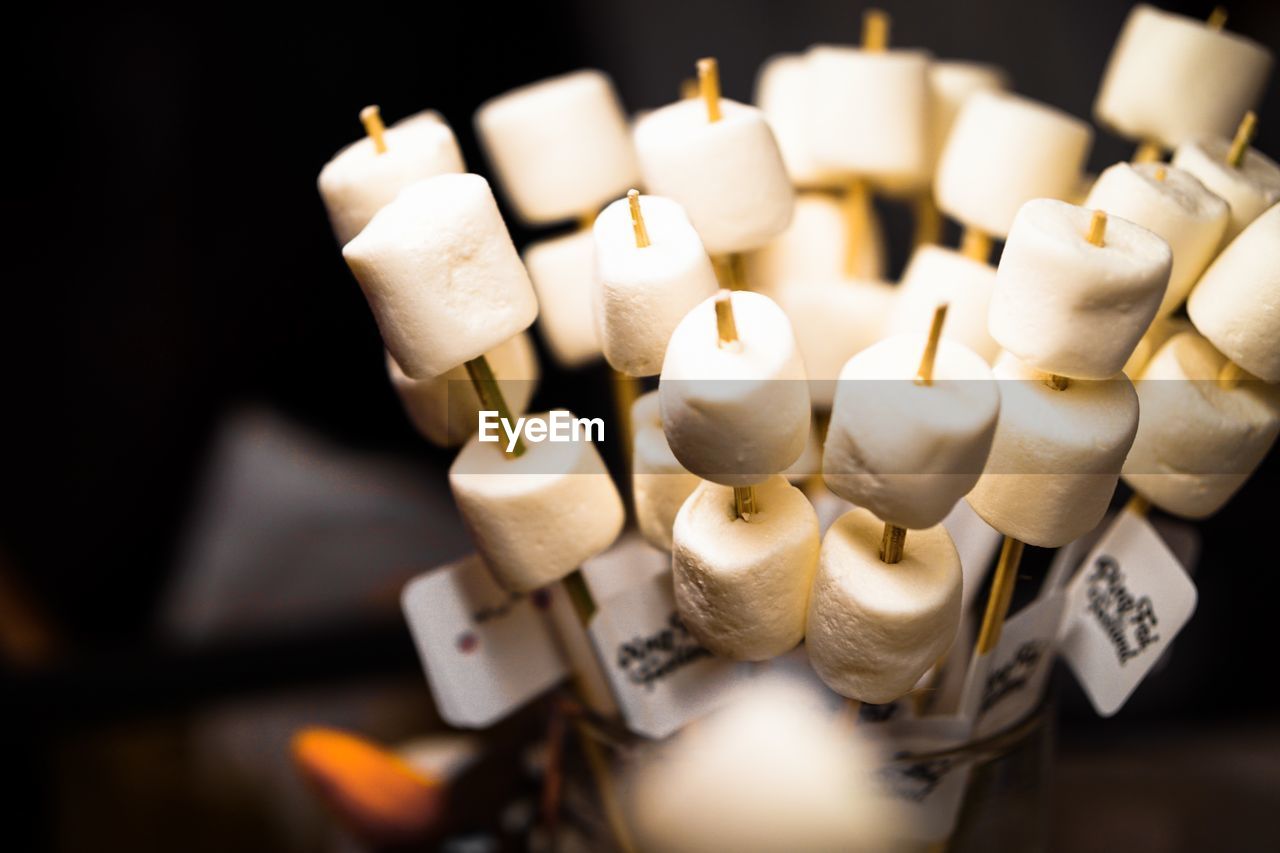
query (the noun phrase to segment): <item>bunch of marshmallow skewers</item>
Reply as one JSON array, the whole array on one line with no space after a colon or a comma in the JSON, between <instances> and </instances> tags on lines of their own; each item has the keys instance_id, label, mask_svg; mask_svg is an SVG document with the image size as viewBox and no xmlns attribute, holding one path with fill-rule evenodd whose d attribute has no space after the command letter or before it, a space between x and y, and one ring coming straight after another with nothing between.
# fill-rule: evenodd
<instances>
[{"instance_id":1,"label":"bunch of marshmallow skewers","mask_svg":"<svg viewBox=\"0 0 1280 853\"><path fill-rule=\"evenodd\" d=\"M474 124L507 203L526 224L580 226L516 252L487 180L466 170L449 124L429 111L384 128L376 107L361 113L368 135L339 152L323 169L318 184L346 261L366 296L386 346L388 372L415 427L434 445L462 446L448 476L460 512L493 578L515 594L562 582L584 620L593 606L578 567L613 544L627 521L623 499L591 442L484 444L475 435L479 410L522 414L540 371L526 330L534 323L557 365L571 371L602 357L621 378L660 378L629 410L632 503L639 532L655 547L670 552L676 606L687 629L717 657L768 661L804 643L814 672L840 696L880 704L906 696L951 649L962 621L962 561L942 521L962 498L1004 538L975 654L991 650L1008 610L1022 544L1057 549L1099 526L1122 474L1142 504L1193 520L1217 513L1262 460L1280 431L1280 276L1280 166L1249 146L1272 59L1266 48L1225 30L1221 14L1203 22L1136 6L1113 51L1094 106L1098 122L1139 145L1133 162L1116 163L1094 179L1083 172L1094 134L1088 123L1010 91L1001 69L889 47L887 15L867 13L861 47L820 46L767 61L758 79L756 108L721 97L715 60L698 61L698 78L679 101L629 122L609 79L584 70L509 92L481 106ZM898 284L883 282L885 251L872 198L914 205L918 244ZM826 489L855 505L824 533L807 491L819 466ZM937 245L943 213L964 227L959 250ZM988 263L996 240L1004 241L998 268Z\"/></svg>"}]
</instances>

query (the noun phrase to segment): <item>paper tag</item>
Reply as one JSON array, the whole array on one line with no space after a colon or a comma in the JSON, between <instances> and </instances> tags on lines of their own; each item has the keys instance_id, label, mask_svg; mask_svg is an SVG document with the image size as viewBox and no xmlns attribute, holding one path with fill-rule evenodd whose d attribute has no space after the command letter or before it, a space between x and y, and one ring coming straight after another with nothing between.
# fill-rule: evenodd
<instances>
[{"instance_id":1,"label":"paper tag","mask_svg":"<svg viewBox=\"0 0 1280 853\"><path fill-rule=\"evenodd\" d=\"M886 795L895 801L902 813L906 840L933 842L945 840L952 834L962 805L972 767L969 760L953 756L902 760L904 756L949 750L968 741L968 721L952 717L936 717L904 721L895 726L884 727L885 737L872 736L868 742L878 747L885 762L877 772L877 779ZM872 727L869 731L874 732L881 727Z\"/></svg>"},{"instance_id":2,"label":"paper tag","mask_svg":"<svg viewBox=\"0 0 1280 853\"><path fill-rule=\"evenodd\" d=\"M637 583L641 583L656 575L671 573L671 555L651 545L637 533L629 532L622 535L608 550L584 561L581 570L594 599L600 601L614 597Z\"/></svg>"},{"instance_id":3,"label":"paper tag","mask_svg":"<svg viewBox=\"0 0 1280 853\"><path fill-rule=\"evenodd\" d=\"M716 658L695 639L681 623L676 610L670 572L654 575L599 603L588 629L629 729L645 737L662 738L723 704L734 687L750 678L750 666Z\"/></svg>"},{"instance_id":4,"label":"paper tag","mask_svg":"<svg viewBox=\"0 0 1280 853\"><path fill-rule=\"evenodd\" d=\"M542 611L550 606L552 596L564 594L555 586L525 596L513 595L500 588L479 558L473 555L423 574L408 583L401 594L402 607L426 674L428 684L442 718L452 726L477 729L490 726L567 676L568 668Z\"/></svg>"},{"instance_id":5,"label":"paper tag","mask_svg":"<svg viewBox=\"0 0 1280 853\"><path fill-rule=\"evenodd\" d=\"M1196 588L1167 545L1143 517L1123 511L1088 556L1067 590L1067 626L1062 653L1101 716L1117 713L1196 609Z\"/></svg>"},{"instance_id":6,"label":"paper tag","mask_svg":"<svg viewBox=\"0 0 1280 853\"><path fill-rule=\"evenodd\" d=\"M1056 642L1066 602L1066 596L1058 591L1047 591L1008 620L1002 628L999 641L982 665L973 710L976 719L973 736L980 738L1005 730L1028 716L1041 702L1054 659Z\"/></svg>"},{"instance_id":7,"label":"paper tag","mask_svg":"<svg viewBox=\"0 0 1280 853\"><path fill-rule=\"evenodd\" d=\"M1002 535L982 519L965 500L959 500L942 523L952 538L959 555L963 574L962 607L968 610L992 565L1002 541Z\"/></svg>"}]
</instances>

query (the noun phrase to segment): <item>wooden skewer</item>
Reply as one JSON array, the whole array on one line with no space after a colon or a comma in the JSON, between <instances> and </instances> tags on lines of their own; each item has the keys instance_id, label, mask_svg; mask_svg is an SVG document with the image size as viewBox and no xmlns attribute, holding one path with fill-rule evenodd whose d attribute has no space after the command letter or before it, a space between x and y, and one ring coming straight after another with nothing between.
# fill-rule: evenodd
<instances>
[{"instance_id":1,"label":"wooden skewer","mask_svg":"<svg viewBox=\"0 0 1280 853\"><path fill-rule=\"evenodd\" d=\"M705 103L709 122L714 123L721 119L720 100L720 86L717 59L708 57L697 60L698 83L701 96Z\"/></svg>"},{"instance_id":2,"label":"wooden skewer","mask_svg":"<svg viewBox=\"0 0 1280 853\"><path fill-rule=\"evenodd\" d=\"M597 216L596 212L592 211L581 215L578 220L579 230L588 230L592 229L596 220Z\"/></svg>"},{"instance_id":3,"label":"wooden skewer","mask_svg":"<svg viewBox=\"0 0 1280 853\"><path fill-rule=\"evenodd\" d=\"M985 655L993 651L998 643L1004 622L1010 606L1018 569L1024 548L1024 543L1010 536L1004 536L999 559L994 573L992 585L980 629L976 648L978 655Z\"/></svg>"},{"instance_id":4,"label":"wooden skewer","mask_svg":"<svg viewBox=\"0 0 1280 853\"><path fill-rule=\"evenodd\" d=\"M376 153L381 154L387 152L387 146L385 140L385 126L380 115L380 108L376 105L368 105L361 110L359 116L367 135L372 139Z\"/></svg>"},{"instance_id":5,"label":"wooden skewer","mask_svg":"<svg viewBox=\"0 0 1280 853\"><path fill-rule=\"evenodd\" d=\"M897 564L902 560L905 546L906 529L896 525L885 523L879 553L880 560L887 564Z\"/></svg>"},{"instance_id":6,"label":"wooden skewer","mask_svg":"<svg viewBox=\"0 0 1280 853\"><path fill-rule=\"evenodd\" d=\"M1234 362L1229 360L1223 366L1219 372L1217 379L1219 386L1224 389L1229 390L1236 387L1239 383L1252 377L1246 370Z\"/></svg>"},{"instance_id":7,"label":"wooden skewer","mask_svg":"<svg viewBox=\"0 0 1280 853\"><path fill-rule=\"evenodd\" d=\"M468 374L483 410L497 411L500 419L510 421L510 412L486 357L482 355L465 363ZM509 455L514 458L522 456L526 450L522 439L518 434Z\"/></svg>"},{"instance_id":8,"label":"wooden skewer","mask_svg":"<svg viewBox=\"0 0 1280 853\"><path fill-rule=\"evenodd\" d=\"M865 181L855 178L847 186L842 203L842 208L846 233L846 241L844 257L844 274L851 278L857 277L860 262L868 244L871 209L871 198Z\"/></svg>"},{"instance_id":9,"label":"wooden skewer","mask_svg":"<svg viewBox=\"0 0 1280 853\"><path fill-rule=\"evenodd\" d=\"M1246 112L1239 125L1226 159L1227 165L1237 169L1243 164L1245 156L1256 132L1257 116L1253 110Z\"/></svg>"},{"instance_id":10,"label":"wooden skewer","mask_svg":"<svg viewBox=\"0 0 1280 853\"><path fill-rule=\"evenodd\" d=\"M627 192L631 221L634 233L636 248L645 248L651 245L641 210L638 190L632 189Z\"/></svg>"},{"instance_id":11,"label":"wooden skewer","mask_svg":"<svg viewBox=\"0 0 1280 853\"><path fill-rule=\"evenodd\" d=\"M1105 244L1105 235L1107 224L1107 217L1106 213L1100 210L1095 210L1092 215L1086 236L1087 241L1091 244L1097 247L1103 247Z\"/></svg>"},{"instance_id":12,"label":"wooden skewer","mask_svg":"<svg viewBox=\"0 0 1280 853\"><path fill-rule=\"evenodd\" d=\"M1167 178L1167 169L1163 166L1158 166L1154 172L1154 177L1157 182L1165 182Z\"/></svg>"},{"instance_id":13,"label":"wooden skewer","mask_svg":"<svg viewBox=\"0 0 1280 853\"><path fill-rule=\"evenodd\" d=\"M931 191L926 189L914 199L913 206L914 220L913 247L917 248L923 245L936 244L941 241L943 224L942 216Z\"/></svg>"},{"instance_id":14,"label":"wooden skewer","mask_svg":"<svg viewBox=\"0 0 1280 853\"><path fill-rule=\"evenodd\" d=\"M880 52L888 49L891 18L884 10L872 8L867 10L863 15L862 32L864 50Z\"/></svg>"},{"instance_id":15,"label":"wooden skewer","mask_svg":"<svg viewBox=\"0 0 1280 853\"><path fill-rule=\"evenodd\" d=\"M1141 142L1130 160L1136 164L1160 161L1163 157L1163 148L1159 143L1148 141Z\"/></svg>"},{"instance_id":16,"label":"wooden skewer","mask_svg":"<svg viewBox=\"0 0 1280 853\"><path fill-rule=\"evenodd\" d=\"M1206 25L1211 29L1220 31L1224 28L1228 18L1228 12L1223 6L1215 6L1206 20Z\"/></svg>"},{"instance_id":17,"label":"wooden skewer","mask_svg":"<svg viewBox=\"0 0 1280 853\"><path fill-rule=\"evenodd\" d=\"M1134 493L1124 507L1124 511L1131 512L1141 517L1145 517L1149 512L1151 505L1149 500L1140 493L1134 491Z\"/></svg>"},{"instance_id":18,"label":"wooden skewer","mask_svg":"<svg viewBox=\"0 0 1280 853\"><path fill-rule=\"evenodd\" d=\"M1048 374L1045 379L1045 384L1057 391L1064 391L1070 386L1070 378L1056 374Z\"/></svg>"},{"instance_id":19,"label":"wooden skewer","mask_svg":"<svg viewBox=\"0 0 1280 853\"><path fill-rule=\"evenodd\" d=\"M963 231L960 250L963 255L984 264L988 262L992 248L992 239L988 234L972 226L968 226Z\"/></svg>"},{"instance_id":20,"label":"wooden skewer","mask_svg":"<svg viewBox=\"0 0 1280 853\"><path fill-rule=\"evenodd\" d=\"M731 290L721 289L715 298L715 307L718 337L718 345L722 348L736 344L739 340L733 311ZM754 486L733 486L735 512L735 516L749 522L751 516L758 511Z\"/></svg>"}]
</instances>

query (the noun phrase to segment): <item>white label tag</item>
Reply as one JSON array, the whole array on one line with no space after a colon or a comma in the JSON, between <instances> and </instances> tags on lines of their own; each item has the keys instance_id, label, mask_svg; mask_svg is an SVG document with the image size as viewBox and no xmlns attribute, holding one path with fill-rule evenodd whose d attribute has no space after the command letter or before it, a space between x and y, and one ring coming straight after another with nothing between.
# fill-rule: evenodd
<instances>
[{"instance_id":1,"label":"white label tag","mask_svg":"<svg viewBox=\"0 0 1280 853\"><path fill-rule=\"evenodd\" d=\"M713 657L683 626L676 611L670 572L651 576L599 604L588 629L629 728L644 737L663 738L722 704L735 686L750 678L750 666Z\"/></svg>"},{"instance_id":2,"label":"white label tag","mask_svg":"<svg viewBox=\"0 0 1280 853\"><path fill-rule=\"evenodd\" d=\"M974 710L976 717L974 736L979 739L1004 730L1028 716L1040 703L1053 664L1055 647L1067 597L1060 592L1046 592L1007 621L1002 628L999 641L983 665Z\"/></svg>"},{"instance_id":3,"label":"white label tag","mask_svg":"<svg viewBox=\"0 0 1280 853\"><path fill-rule=\"evenodd\" d=\"M934 842L944 840L952 834L963 802L971 770L970 761L951 756L905 760L901 756L937 752L958 746L968 741L968 721L951 717L937 717L903 721L894 726L863 728L869 733L884 727L886 737L870 737L870 743L879 748L885 763L878 771L877 778L886 794L893 799L902 811L907 841Z\"/></svg>"},{"instance_id":4,"label":"white label tag","mask_svg":"<svg viewBox=\"0 0 1280 853\"><path fill-rule=\"evenodd\" d=\"M1067 625L1062 653L1101 716L1116 714L1196 609L1196 588L1173 553L1145 519L1123 511L1088 556L1067 590Z\"/></svg>"},{"instance_id":5,"label":"white label tag","mask_svg":"<svg viewBox=\"0 0 1280 853\"><path fill-rule=\"evenodd\" d=\"M963 576L962 607L968 610L992 565L1002 540L1001 534L985 522L969 505L966 500L960 500L942 522L953 540L960 558Z\"/></svg>"},{"instance_id":6,"label":"white label tag","mask_svg":"<svg viewBox=\"0 0 1280 853\"><path fill-rule=\"evenodd\" d=\"M479 558L473 555L423 574L408 583L401 594L402 607L426 674L428 684L442 718L453 727L481 728L491 725L563 679L569 671L543 612L550 606L552 596L563 594L559 587L550 587L527 596L513 595L500 588Z\"/></svg>"}]
</instances>

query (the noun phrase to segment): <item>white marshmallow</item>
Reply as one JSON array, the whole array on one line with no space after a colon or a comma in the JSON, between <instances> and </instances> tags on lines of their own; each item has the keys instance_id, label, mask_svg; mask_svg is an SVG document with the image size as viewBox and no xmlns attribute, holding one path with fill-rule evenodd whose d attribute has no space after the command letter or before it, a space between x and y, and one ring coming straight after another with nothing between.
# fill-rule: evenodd
<instances>
[{"instance_id":1,"label":"white marshmallow","mask_svg":"<svg viewBox=\"0 0 1280 853\"><path fill-rule=\"evenodd\" d=\"M878 558L884 524L866 509L855 509L837 520L824 537L809 606L805 643L812 666L829 688L844 696L876 705L903 697L952 645L960 624L963 580L959 556L949 534L941 525L907 534L901 562L889 565Z\"/></svg>"},{"instance_id":2,"label":"white marshmallow","mask_svg":"<svg viewBox=\"0 0 1280 853\"><path fill-rule=\"evenodd\" d=\"M829 490L894 525L914 529L930 528L941 522L980 477L995 434L1000 395L987 363L971 350L945 339L939 343L930 386L915 382L926 341L925 335L904 335L883 340L850 359L841 372L823 454L823 475Z\"/></svg>"},{"instance_id":3,"label":"white marshmallow","mask_svg":"<svg viewBox=\"0 0 1280 853\"><path fill-rule=\"evenodd\" d=\"M582 70L522 87L485 102L475 113L475 129L506 195L521 218L532 224L544 224L592 212L639 182L639 171L625 114L609 76L597 70Z\"/></svg>"},{"instance_id":4,"label":"white marshmallow","mask_svg":"<svg viewBox=\"0 0 1280 853\"><path fill-rule=\"evenodd\" d=\"M595 284L595 250L591 231L583 229L565 235L532 243L526 247L523 258L538 299L539 309L537 324L543 339L555 360L562 366L570 369L582 366L601 356L601 349L596 330L592 301Z\"/></svg>"},{"instance_id":5,"label":"white marshmallow","mask_svg":"<svg viewBox=\"0 0 1280 853\"><path fill-rule=\"evenodd\" d=\"M786 169L794 185L801 188L818 188L839 187L847 183L847 176L819 167L813 157L808 138L808 102L812 93L808 63L802 54L778 54L766 60L760 68L755 85L755 103L764 114L774 134Z\"/></svg>"},{"instance_id":6,"label":"white marshmallow","mask_svg":"<svg viewBox=\"0 0 1280 853\"><path fill-rule=\"evenodd\" d=\"M360 234L343 248L343 255L364 292L388 350L407 375L416 378L435 377L482 354L526 329L537 315L537 301L531 283L513 245L487 182L480 175L441 175L413 184L376 214Z\"/></svg>"},{"instance_id":7,"label":"white marshmallow","mask_svg":"<svg viewBox=\"0 0 1280 853\"><path fill-rule=\"evenodd\" d=\"M1104 380L1120 371L1153 319L1165 293L1172 261L1169 245L1156 234L1122 219L1109 217L1102 247L1087 241L1092 211L1048 198L1028 202L1018 213L1000 259L989 315L990 333L1003 347L1038 370L1070 377Z\"/></svg>"},{"instance_id":8,"label":"white marshmallow","mask_svg":"<svg viewBox=\"0 0 1280 853\"><path fill-rule=\"evenodd\" d=\"M641 754L637 770L625 788L630 794L630 813L641 850L669 853L720 853L727 850L761 853L789 851L841 851L861 853L891 849L906 823L905 816L873 781L878 762L859 731L816 701L814 692L796 682L775 678L753 681L733 703L680 733L673 742Z\"/></svg>"},{"instance_id":9,"label":"white marshmallow","mask_svg":"<svg viewBox=\"0 0 1280 853\"><path fill-rule=\"evenodd\" d=\"M1086 122L1038 102L1008 93L982 91L967 98L953 126L937 168L933 189L940 209L962 223L998 237L1006 236L1020 207L1029 200L1039 198L1067 198L1076 190L1094 134Z\"/></svg>"},{"instance_id":10,"label":"white marshmallow","mask_svg":"<svg viewBox=\"0 0 1280 853\"><path fill-rule=\"evenodd\" d=\"M1160 163L1133 164L1122 162L1110 167L1100 175L1083 204L1087 208L1100 210L1143 227L1165 240L1172 250L1172 267L1168 284L1157 314L1164 317L1180 306L1198 277L1216 253L1229 219L1229 208L1226 202L1189 173Z\"/></svg>"},{"instance_id":11,"label":"white marshmallow","mask_svg":"<svg viewBox=\"0 0 1280 853\"><path fill-rule=\"evenodd\" d=\"M1197 330L1206 337L1227 357L1256 376L1269 382L1280 382L1280 207L1279 203L1259 217L1227 247L1209 267L1193 290L1188 302L1188 313Z\"/></svg>"},{"instance_id":12,"label":"white marshmallow","mask_svg":"<svg viewBox=\"0 0 1280 853\"><path fill-rule=\"evenodd\" d=\"M1190 173L1198 179L1211 191L1223 198L1230 206L1230 219L1223 238L1224 245L1231 241L1262 213L1280 201L1280 166L1265 155L1252 148L1247 149L1239 169L1228 165L1226 160L1232 144L1228 139L1211 139L1198 142L1189 142L1177 147L1171 164Z\"/></svg>"},{"instance_id":13,"label":"white marshmallow","mask_svg":"<svg viewBox=\"0 0 1280 853\"><path fill-rule=\"evenodd\" d=\"M526 443L526 453L516 458L503 453L504 443L482 443L473 435L450 467L449 481L457 505L481 555L503 587L514 592L525 592L562 579L588 558L604 551L620 534L626 517L622 500L594 444L588 441ZM530 415L528 419L547 422L548 414Z\"/></svg>"},{"instance_id":14,"label":"white marshmallow","mask_svg":"<svg viewBox=\"0 0 1280 853\"><path fill-rule=\"evenodd\" d=\"M746 256L745 276L748 287L777 298L787 286L821 280L846 278L879 279L884 277L887 254L880 219L869 204L865 210L865 232L860 235L852 233L846 207L839 199L824 193L802 193L797 197L791 223L785 231L762 248Z\"/></svg>"},{"instance_id":15,"label":"white marshmallow","mask_svg":"<svg viewBox=\"0 0 1280 853\"><path fill-rule=\"evenodd\" d=\"M804 637L807 604L817 562L820 541L817 515L806 496L780 476L775 476L755 487L757 510L748 521L735 517L733 488L702 482L681 507L674 523L672 561L677 609L684 624L705 647L720 656L741 660L766 660L793 649Z\"/></svg>"},{"instance_id":16,"label":"white marshmallow","mask_svg":"<svg viewBox=\"0 0 1280 853\"><path fill-rule=\"evenodd\" d=\"M424 111L406 118L388 127L383 134L387 149L383 154L377 152L372 139L366 136L339 151L321 170L317 183L336 237L343 246L359 233L379 209L390 203L403 188L420 180L446 173L460 173L465 171L462 155L450 127L434 111Z\"/></svg>"},{"instance_id":17,"label":"white marshmallow","mask_svg":"<svg viewBox=\"0 0 1280 853\"><path fill-rule=\"evenodd\" d=\"M1269 50L1242 35L1208 27L1203 21L1165 12L1145 4L1133 7L1113 48L1093 109L1099 123L1132 140L1155 142L1171 148L1187 140L1205 136L1230 135L1243 113L1258 104L1272 67Z\"/></svg>"},{"instance_id":18,"label":"white marshmallow","mask_svg":"<svg viewBox=\"0 0 1280 853\"><path fill-rule=\"evenodd\" d=\"M639 205L651 245L641 248L637 247L627 198L614 201L598 217L593 228L598 282L593 294L596 329L607 361L617 370L630 376L648 376L660 373L670 334L690 309L718 291L715 272L699 238L681 206L671 199L654 196L639 196Z\"/></svg>"},{"instance_id":19,"label":"white marshmallow","mask_svg":"<svg viewBox=\"0 0 1280 853\"><path fill-rule=\"evenodd\" d=\"M809 100L809 138L815 161L822 167L893 185L923 183L929 165L928 134L929 107L928 54L922 51L900 50L869 51L855 48L819 45L808 50L809 81L813 91Z\"/></svg>"},{"instance_id":20,"label":"white marshmallow","mask_svg":"<svg viewBox=\"0 0 1280 853\"><path fill-rule=\"evenodd\" d=\"M822 279L790 286L780 294L779 302L791 320L809 381L809 392L814 407L829 409L836 393L837 380L846 361L855 354L881 339L897 292L894 287L884 282L840 279Z\"/></svg>"},{"instance_id":21,"label":"white marshmallow","mask_svg":"<svg viewBox=\"0 0 1280 853\"><path fill-rule=\"evenodd\" d=\"M1136 380L1141 376L1142 370L1164 343L1176 334L1193 329L1192 323L1180 317L1157 317L1140 340L1122 371L1132 380Z\"/></svg>"},{"instance_id":22,"label":"white marshmallow","mask_svg":"<svg viewBox=\"0 0 1280 853\"><path fill-rule=\"evenodd\" d=\"M385 358L388 374L410 420L421 435L433 444L443 447L456 447L476 432L481 407L465 367L459 366L431 379L416 380L406 376L389 352ZM518 415L525 411L538 383L539 369L533 345L527 334L521 333L486 353L486 358L512 414Z\"/></svg>"},{"instance_id":23,"label":"white marshmallow","mask_svg":"<svg viewBox=\"0 0 1280 853\"><path fill-rule=\"evenodd\" d=\"M676 516L684 502L701 481L681 466L671 451L663 432L658 391L653 391L639 397L632 406L631 413L633 434L632 483L636 520L641 533L650 545L669 552L672 547L672 531Z\"/></svg>"},{"instance_id":24,"label":"white marshmallow","mask_svg":"<svg viewBox=\"0 0 1280 853\"><path fill-rule=\"evenodd\" d=\"M806 443L810 424L810 401L804 369L789 320L776 303L763 295L739 290L730 296L739 341L720 346L713 296L694 308L680 323L669 341L659 386L664 431L674 455L686 469L705 479L733 487L758 483L789 467L800 456Z\"/></svg>"},{"instance_id":25,"label":"white marshmallow","mask_svg":"<svg viewBox=\"0 0 1280 853\"><path fill-rule=\"evenodd\" d=\"M1124 480L1153 504L1173 514L1197 520L1214 514L1232 497L1266 455L1280 432L1280 387L1256 382L1241 383L1230 389L1222 388L1216 379L1227 360L1203 337L1191 330L1169 340L1154 357L1136 386L1142 414L1135 439L1124 465Z\"/></svg>"},{"instance_id":26,"label":"white marshmallow","mask_svg":"<svg viewBox=\"0 0 1280 853\"><path fill-rule=\"evenodd\" d=\"M720 99L721 120L709 123L705 103L700 99L690 99L665 106L643 117L635 127L635 142L645 183L651 193L673 199L682 205L710 254L741 252L759 248L787 228L792 214L794 193L771 130L760 110L726 99Z\"/></svg>"},{"instance_id":27,"label":"white marshmallow","mask_svg":"<svg viewBox=\"0 0 1280 853\"><path fill-rule=\"evenodd\" d=\"M1006 72L996 66L966 61L943 60L931 62L928 67L929 101L929 175L933 176L952 128L963 106L971 96L979 92L1005 91L1010 87Z\"/></svg>"},{"instance_id":28,"label":"white marshmallow","mask_svg":"<svg viewBox=\"0 0 1280 853\"><path fill-rule=\"evenodd\" d=\"M985 472L965 500L985 521L1000 532L1038 547L1059 547L1092 530L1103 518L1137 427L1139 403L1131 382L1122 373L1104 381L1072 380L1063 391L1050 387L1042 374L1005 353L992 369L1001 389L1001 412Z\"/></svg>"},{"instance_id":29,"label":"white marshmallow","mask_svg":"<svg viewBox=\"0 0 1280 853\"><path fill-rule=\"evenodd\" d=\"M886 335L928 333L934 309L939 303L946 302L949 306L942 338L962 344L975 352L989 363L994 362L1001 349L988 330L988 312L996 277L996 268L951 249L933 245L921 245L913 254L903 274L885 330Z\"/></svg>"}]
</instances>

